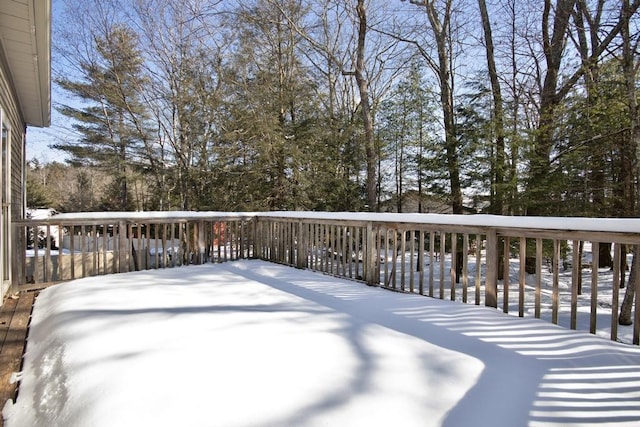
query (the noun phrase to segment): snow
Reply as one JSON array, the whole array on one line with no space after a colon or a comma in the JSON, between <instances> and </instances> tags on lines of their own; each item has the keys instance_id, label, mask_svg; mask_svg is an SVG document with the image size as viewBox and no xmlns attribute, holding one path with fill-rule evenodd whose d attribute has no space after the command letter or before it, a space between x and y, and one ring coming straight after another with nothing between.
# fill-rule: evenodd
<instances>
[{"instance_id":1,"label":"snow","mask_svg":"<svg viewBox=\"0 0 640 427\"><path fill-rule=\"evenodd\" d=\"M154 211L152 212L92 212L59 214L55 216L56 220L77 220L160 219L183 218L195 219L200 218L242 218L249 219L253 217L304 219L319 220L370 221L400 223L414 223L440 225L452 225L522 229L540 229L570 231L593 231L627 233L640 233L640 218L607 218L561 217L507 216L481 214L469 215L401 213L328 212L290 211L263 212L173 211Z\"/></svg>"},{"instance_id":2,"label":"snow","mask_svg":"<svg viewBox=\"0 0 640 427\"><path fill-rule=\"evenodd\" d=\"M17 403L7 402L3 411L7 426L247 426L442 426L587 425L637 425L640 420L640 348L561 328L539 319L510 317L494 309L393 292L308 271L252 260L87 278L55 285L42 291L36 299Z\"/></svg>"},{"instance_id":3,"label":"snow","mask_svg":"<svg viewBox=\"0 0 640 427\"><path fill-rule=\"evenodd\" d=\"M231 212L209 211L147 211L125 212L115 212L85 212L63 213L55 216L56 220L72 221L73 220L93 220L98 221L103 220L110 220L151 219L159 220L166 219L175 219L182 218L197 219L201 218L203 219L215 217L230 218L245 218L249 219L257 215L256 213L246 212Z\"/></svg>"},{"instance_id":4,"label":"snow","mask_svg":"<svg viewBox=\"0 0 640 427\"><path fill-rule=\"evenodd\" d=\"M58 249L49 249L49 256L55 256L60 255L61 252L64 255L69 255L73 253L69 250L65 248L60 250ZM35 249L27 249L25 252L25 256L28 258L32 258L36 256L36 252ZM46 248L39 248L37 255L41 257L46 255ZM76 253L80 253L80 250L76 250Z\"/></svg>"},{"instance_id":5,"label":"snow","mask_svg":"<svg viewBox=\"0 0 640 427\"><path fill-rule=\"evenodd\" d=\"M541 229L571 231L594 231L632 233L640 233L640 218L597 218L575 217L546 217L524 216L508 216L481 214L468 215L403 213L317 212L262 212L256 215L260 217L280 217L302 219L327 220L350 220L401 223L418 223L438 225L454 225L484 227L525 229Z\"/></svg>"},{"instance_id":6,"label":"snow","mask_svg":"<svg viewBox=\"0 0 640 427\"><path fill-rule=\"evenodd\" d=\"M56 215L57 211L51 208L34 209L28 208L27 207L26 213L27 217L31 219L46 219Z\"/></svg>"}]
</instances>

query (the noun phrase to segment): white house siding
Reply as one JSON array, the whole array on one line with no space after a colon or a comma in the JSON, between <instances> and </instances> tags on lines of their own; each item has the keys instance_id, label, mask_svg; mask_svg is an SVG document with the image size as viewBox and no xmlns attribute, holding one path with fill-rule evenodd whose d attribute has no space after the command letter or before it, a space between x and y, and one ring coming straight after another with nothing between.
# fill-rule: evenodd
<instances>
[{"instance_id":1,"label":"white house siding","mask_svg":"<svg viewBox=\"0 0 640 427\"><path fill-rule=\"evenodd\" d=\"M2 43L0 38L0 105L4 122L9 127L11 151L10 155L11 165L10 177L11 187L9 212L11 220L24 218L24 209L25 187L23 177L25 165L24 152L24 141L26 125L22 115L19 102L14 89ZM11 251L25 251L23 239L18 239L10 234L11 230L2 229L2 234L9 233L11 245ZM0 253L4 257L9 256L12 264L11 270L15 273L23 270L19 260L23 257L11 257L9 253ZM2 297L11 289L5 282L1 287ZM2 174L6 173L2 164Z\"/></svg>"}]
</instances>

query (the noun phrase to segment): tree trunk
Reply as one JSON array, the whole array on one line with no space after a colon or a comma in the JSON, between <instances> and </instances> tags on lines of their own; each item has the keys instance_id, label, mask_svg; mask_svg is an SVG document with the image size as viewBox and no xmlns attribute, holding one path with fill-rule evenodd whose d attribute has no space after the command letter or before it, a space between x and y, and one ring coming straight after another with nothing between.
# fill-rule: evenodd
<instances>
[{"instance_id":1,"label":"tree trunk","mask_svg":"<svg viewBox=\"0 0 640 427\"><path fill-rule=\"evenodd\" d=\"M495 135L495 157L492 161L494 164L494 170L493 174L494 186L493 190L494 196L493 202L491 208L492 213L497 214L503 214L504 200L504 186L505 152L504 113L501 89L494 54L494 49L491 26L485 0L478 0L483 28L485 43L485 49L494 106L493 117L493 127Z\"/></svg>"},{"instance_id":2,"label":"tree trunk","mask_svg":"<svg viewBox=\"0 0 640 427\"><path fill-rule=\"evenodd\" d=\"M427 58L432 68L438 76L440 93L440 102L443 114L445 137L445 149L451 196L451 203L453 214L459 214L463 213L462 195L458 154L458 144L455 125L455 114L453 98L453 89L454 83L451 58L452 54L452 45L450 24L452 16L453 0L447 0L441 17L437 13L435 2L411 0L411 3L425 8L435 39L438 57L437 65Z\"/></svg>"},{"instance_id":3,"label":"tree trunk","mask_svg":"<svg viewBox=\"0 0 640 427\"><path fill-rule=\"evenodd\" d=\"M629 23L631 17L632 11L628 0L622 1L621 19L623 23L621 30L623 49L623 66L627 95L627 103L631 120L630 141L628 149L634 161L640 148L640 125L638 117L638 108L636 96L636 71L634 62L634 49L632 49L630 26ZM640 250L639 246L635 245L633 251L633 259L632 266L623 302L620 309L619 323L625 325L631 324L633 320L632 311L635 294L635 286L636 278L634 272L638 266ZM629 194L630 199L629 202L634 204L637 191L633 191L633 186L632 171L627 171L627 178L632 181L625 184L625 194ZM635 204L640 207L640 202Z\"/></svg>"},{"instance_id":4,"label":"tree trunk","mask_svg":"<svg viewBox=\"0 0 640 427\"><path fill-rule=\"evenodd\" d=\"M561 100L557 88L561 63L568 31L570 17L576 0L557 0L555 10L551 4L551 0L545 0L542 25L544 54L546 63L546 71L540 95L540 109L536 141L530 161L529 181L527 186L528 200L527 215L542 215L548 213L549 203L549 174L550 170L549 157L554 139L554 129L556 108ZM553 27L550 35L550 17L552 9L556 11L553 20Z\"/></svg>"},{"instance_id":5,"label":"tree trunk","mask_svg":"<svg viewBox=\"0 0 640 427\"><path fill-rule=\"evenodd\" d=\"M639 253L640 253L638 244L633 248L633 259L630 274L623 301L620 307L620 312L618 322L621 325L629 325L633 324L633 308L635 296L636 278L635 271L639 268L638 263L640 262ZM621 274L625 274L622 271Z\"/></svg>"},{"instance_id":6,"label":"tree trunk","mask_svg":"<svg viewBox=\"0 0 640 427\"><path fill-rule=\"evenodd\" d=\"M365 0L358 0L357 7L357 11L359 22L357 54L356 61L355 76L359 91L364 131L364 140L367 172L366 177L367 199L370 211L377 211L376 170L376 155L372 114L369 97L369 84L365 74L365 47L367 28L367 21Z\"/></svg>"}]
</instances>

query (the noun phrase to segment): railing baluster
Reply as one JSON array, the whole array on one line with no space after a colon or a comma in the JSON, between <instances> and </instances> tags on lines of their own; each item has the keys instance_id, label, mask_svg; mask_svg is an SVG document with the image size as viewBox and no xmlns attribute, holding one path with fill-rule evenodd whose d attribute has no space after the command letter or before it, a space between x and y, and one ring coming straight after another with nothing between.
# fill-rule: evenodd
<instances>
[{"instance_id":1,"label":"railing baluster","mask_svg":"<svg viewBox=\"0 0 640 427\"><path fill-rule=\"evenodd\" d=\"M486 271L485 294L485 306L496 308L498 307L497 297L498 263L499 250L498 249L498 238L495 230L488 230L486 237L487 241L486 258Z\"/></svg>"},{"instance_id":2,"label":"railing baluster","mask_svg":"<svg viewBox=\"0 0 640 427\"><path fill-rule=\"evenodd\" d=\"M107 255L109 242L108 225L104 223L103 228L103 248L102 246L103 251L102 256L103 254L103 266L104 274L109 274L109 271L107 269L107 261L108 257ZM72 271L74 271L73 265L73 261L75 257L74 251L72 250L72 254L71 258L72 262ZM110 272L113 273L113 271Z\"/></svg>"},{"instance_id":3,"label":"railing baluster","mask_svg":"<svg viewBox=\"0 0 640 427\"><path fill-rule=\"evenodd\" d=\"M618 326L619 295L621 272L620 273L621 250L621 245L616 243L614 246L613 267L612 294L612 302L611 325L610 339L614 341L617 340Z\"/></svg>"},{"instance_id":4,"label":"railing baluster","mask_svg":"<svg viewBox=\"0 0 640 427\"><path fill-rule=\"evenodd\" d=\"M598 291L599 257L599 242L592 242L592 260L591 295L590 320L590 333L595 335L597 326L597 318L598 296Z\"/></svg>"},{"instance_id":5,"label":"railing baluster","mask_svg":"<svg viewBox=\"0 0 640 427\"><path fill-rule=\"evenodd\" d=\"M480 306L481 300L481 274L482 266L481 262L482 250L482 237L479 233L476 236L476 265L475 284L474 282L475 288L475 304Z\"/></svg>"},{"instance_id":6,"label":"railing baluster","mask_svg":"<svg viewBox=\"0 0 640 427\"><path fill-rule=\"evenodd\" d=\"M405 281L406 269L406 230L403 229L398 231L401 238L400 247L401 254L400 259L400 267L401 281L400 285L402 291L405 291L406 279Z\"/></svg>"},{"instance_id":7,"label":"railing baluster","mask_svg":"<svg viewBox=\"0 0 640 427\"><path fill-rule=\"evenodd\" d=\"M633 322L633 344L638 345L640 344L640 268L632 268L635 272L635 314ZM637 255L640 255L640 250L638 247L638 243L634 247L634 258L633 263L637 266L635 267L640 267L640 260L637 259Z\"/></svg>"},{"instance_id":8,"label":"railing baluster","mask_svg":"<svg viewBox=\"0 0 640 427\"><path fill-rule=\"evenodd\" d=\"M526 278L526 271L525 267L526 261L526 237L519 237L519 294L518 303L519 317L524 317L525 294Z\"/></svg>"},{"instance_id":9,"label":"railing baluster","mask_svg":"<svg viewBox=\"0 0 640 427\"><path fill-rule=\"evenodd\" d=\"M65 265L68 257L64 254L63 247L63 227L61 223L58 226L58 254L59 272L59 276L60 280L66 280L66 276L65 271L66 273Z\"/></svg>"},{"instance_id":10,"label":"railing baluster","mask_svg":"<svg viewBox=\"0 0 640 427\"><path fill-rule=\"evenodd\" d=\"M45 256L43 268L43 272L44 282L52 281L53 276L53 272L51 254L51 230L50 225L46 225L45 230Z\"/></svg>"},{"instance_id":11,"label":"railing baluster","mask_svg":"<svg viewBox=\"0 0 640 427\"><path fill-rule=\"evenodd\" d=\"M349 235L347 226L342 226L342 254L341 258L342 272L342 276L348 277L347 259L348 260L347 248L348 246L348 237Z\"/></svg>"},{"instance_id":12,"label":"railing baluster","mask_svg":"<svg viewBox=\"0 0 640 427\"><path fill-rule=\"evenodd\" d=\"M151 228L149 223L145 223L145 229L144 244L143 242L144 248L144 270L151 269L150 262L150 236Z\"/></svg>"},{"instance_id":13,"label":"railing baluster","mask_svg":"<svg viewBox=\"0 0 640 427\"><path fill-rule=\"evenodd\" d=\"M469 242L469 235L466 233L464 233L463 238L463 248L462 252L463 256L462 277L462 287L463 285L462 292L463 292L462 299L462 303L467 303L468 293L468 264Z\"/></svg>"},{"instance_id":14,"label":"railing baluster","mask_svg":"<svg viewBox=\"0 0 640 427\"><path fill-rule=\"evenodd\" d=\"M536 273L536 283L534 300L535 312L535 318L541 318L541 298L542 276L542 269L543 247L543 242L541 238L536 238L536 267L535 265Z\"/></svg>"},{"instance_id":15,"label":"railing baluster","mask_svg":"<svg viewBox=\"0 0 640 427\"><path fill-rule=\"evenodd\" d=\"M392 237L393 241L392 246L392 257L391 274L392 288L396 290L397 284L397 273L398 251L398 230L395 228L393 228Z\"/></svg>"},{"instance_id":16,"label":"railing baluster","mask_svg":"<svg viewBox=\"0 0 640 427\"><path fill-rule=\"evenodd\" d=\"M92 276L98 275L98 243L97 226L94 224L91 229L93 246L92 255ZM60 247L60 254L62 253L62 249Z\"/></svg>"},{"instance_id":17,"label":"railing baluster","mask_svg":"<svg viewBox=\"0 0 640 427\"><path fill-rule=\"evenodd\" d=\"M435 234L433 231L429 231L429 290L429 297L434 297L434 268L435 238Z\"/></svg>"},{"instance_id":18,"label":"railing baluster","mask_svg":"<svg viewBox=\"0 0 640 427\"><path fill-rule=\"evenodd\" d=\"M154 246L154 269L158 269L159 267L159 254L158 235L159 237L158 228L159 224L154 222L153 226L154 234L154 240L153 238ZM194 234L196 231L198 229L194 229Z\"/></svg>"},{"instance_id":19,"label":"railing baluster","mask_svg":"<svg viewBox=\"0 0 640 427\"><path fill-rule=\"evenodd\" d=\"M451 282L450 287L450 299L455 302L456 294L457 270L457 261L458 263L457 254L457 233L450 233L451 243L451 257L450 278Z\"/></svg>"},{"instance_id":20,"label":"railing baluster","mask_svg":"<svg viewBox=\"0 0 640 427\"><path fill-rule=\"evenodd\" d=\"M508 314L509 310L509 304L510 270L510 239L508 235L503 238L503 302L503 312Z\"/></svg>"},{"instance_id":21,"label":"railing baluster","mask_svg":"<svg viewBox=\"0 0 640 427\"><path fill-rule=\"evenodd\" d=\"M578 275L580 274L579 267L581 267L580 260L580 242L575 239L572 243L572 269L571 282L570 323L570 329L577 329L577 319L578 297L578 290L579 280Z\"/></svg>"},{"instance_id":22,"label":"railing baluster","mask_svg":"<svg viewBox=\"0 0 640 427\"><path fill-rule=\"evenodd\" d=\"M418 255L419 277L419 294L424 296L424 272L425 268L424 261L425 260L424 253L424 243L425 245L424 239L425 231L421 230L419 232L419 248Z\"/></svg>"},{"instance_id":23,"label":"railing baluster","mask_svg":"<svg viewBox=\"0 0 640 427\"><path fill-rule=\"evenodd\" d=\"M87 277L86 260L86 246L87 246L86 242L87 238L86 233L86 227L81 225L80 230L80 239L81 261L81 277Z\"/></svg>"},{"instance_id":24,"label":"railing baluster","mask_svg":"<svg viewBox=\"0 0 640 427\"><path fill-rule=\"evenodd\" d=\"M352 236L350 249L351 263L350 265L353 265L353 275L349 275L352 278L358 279L359 275L359 262L360 258L359 241L359 234L360 226L352 226L351 230L353 234Z\"/></svg>"},{"instance_id":25,"label":"railing baluster","mask_svg":"<svg viewBox=\"0 0 640 427\"><path fill-rule=\"evenodd\" d=\"M239 226L239 246L238 244L239 252L239 259L244 259L248 258L248 254L245 254L246 249L245 245L246 231L246 222L243 220L241 220Z\"/></svg>"},{"instance_id":26,"label":"railing baluster","mask_svg":"<svg viewBox=\"0 0 640 427\"><path fill-rule=\"evenodd\" d=\"M232 255L231 259L236 260L240 259L239 251L240 251L239 237L240 231L239 233L238 221L233 221L233 232Z\"/></svg>"},{"instance_id":27,"label":"railing baluster","mask_svg":"<svg viewBox=\"0 0 640 427\"><path fill-rule=\"evenodd\" d=\"M70 249L70 279L73 279L72 280L76 278L75 271L75 224L70 227L70 237L69 241ZM37 242L35 246L36 248L37 246Z\"/></svg>"},{"instance_id":28,"label":"railing baluster","mask_svg":"<svg viewBox=\"0 0 640 427\"><path fill-rule=\"evenodd\" d=\"M414 273L416 269L415 266L416 261L415 260L415 231L412 229L408 231L410 241L410 245L409 252L410 250L409 261L409 269L408 267L410 277L409 278L409 292L414 293L415 284L414 277Z\"/></svg>"},{"instance_id":29,"label":"railing baluster","mask_svg":"<svg viewBox=\"0 0 640 427\"><path fill-rule=\"evenodd\" d=\"M384 258L384 281L383 285L388 288L390 284L389 267L389 255L388 251L389 241L389 229L385 227L384 232L381 237L382 240L379 243L381 254ZM381 260L382 263L382 257Z\"/></svg>"},{"instance_id":30,"label":"railing baluster","mask_svg":"<svg viewBox=\"0 0 640 427\"><path fill-rule=\"evenodd\" d=\"M353 274L354 254L354 240L355 227L349 225L348 230L348 254L344 255L348 257L348 270L349 278L354 278Z\"/></svg>"},{"instance_id":31,"label":"railing baluster","mask_svg":"<svg viewBox=\"0 0 640 427\"><path fill-rule=\"evenodd\" d=\"M318 239L318 224L314 223L310 223L310 233L311 231L310 240L311 249L310 258L310 268L315 271L319 270L318 269L318 252L319 248Z\"/></svg>"},{"instance_id":32,"label":"railing baluster","mask_svg":"<svg viewBox=\"0 0 640 427\"><path fill-rule=\"evenodd\" d=\"M552 324L558 324L559 296L559 273L560 251L560 245L558 240L554 238L553 243L553 248L552 267L553 273L552 296Z\"/></svg>"},{"instance_id":33,"label":"railing baluster","mask_svg":"<svg viewBox=\"0 0 640 427\"><path fill-rule=\"evenodd\" d=\"M439 298L444 300L445 284L445 265L446 243L446 233L441 231L440 236L440 274L439 293L440 291Z\"/></svg>"}]
</instances>

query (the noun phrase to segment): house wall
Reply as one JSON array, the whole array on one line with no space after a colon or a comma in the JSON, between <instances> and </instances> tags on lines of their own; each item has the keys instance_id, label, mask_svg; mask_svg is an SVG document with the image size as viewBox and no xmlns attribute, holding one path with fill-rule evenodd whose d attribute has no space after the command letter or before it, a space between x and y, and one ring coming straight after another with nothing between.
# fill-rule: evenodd
<instances>
[{"instance_id":1,"label":"house wall","mask_svg":"<svg viewBox=\"0 0 640 427\"><path fill-rule=\"evenodd\" d=\"M19 102L13 85L2 43L0 38L0 104L4 123L9 126L11 151L10 158L11 162L10 171L11 192L10 197L10 204L8 211L11 220L24 218L24 211L25 190L23 177L25 170L25 151L24 141L26 129L26 125L21 113ZM2 231L2 235L9 235L10 251L24 251L23 239L17 239L12 233L11 227L4 225ZM13 276L24 269L21 264L20 257L11 257L6 248L0 248L4 252L1 256L9 256ZM3 284L0 290L3 298L10 290L10 286ZM2 174L6 173L2 164Z\"/></svg>"}]
</instances>

